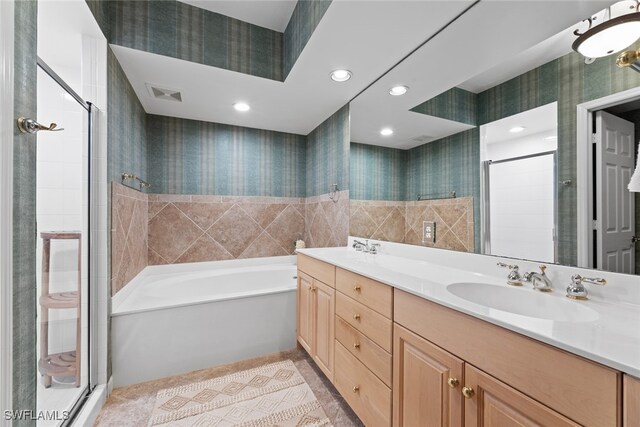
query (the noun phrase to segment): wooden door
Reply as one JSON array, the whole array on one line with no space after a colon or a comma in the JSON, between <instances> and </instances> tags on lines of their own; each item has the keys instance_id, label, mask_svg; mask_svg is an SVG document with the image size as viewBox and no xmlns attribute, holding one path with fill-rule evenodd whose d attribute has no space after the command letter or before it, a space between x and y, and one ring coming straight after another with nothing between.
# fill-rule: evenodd
<instances>
[{"instance_id":1,"label":"wooden door","mask_svg":"<svg viewBox=\"0 0 640 427\"><path fill-rule=\"evenodd\" d=\"M551 426L556 427L580 426L578 424L481 371L466 363L464 371L465 379L462 391L466 391L464 400L465 418L465 427L514 427L518 426L527 427ZM548 385L553 388L553 383Z\"/></svg>"},{"instance_id":2,"label":"wooden door","mask_svg":"<svg viewBox=\"0 0 640 427\"><path fill-rule=\"evenodd\" d=\"M640 379L635 378L628 375L624 375L623 386L623 427L627 427L640 426Z\"/></svg>"},{"instance_id":3,"label":"wooden door","mask_svg":"<svg viewBox=\"0 0 640 427\"><path fill-rule=\"evenodd\" d=\"M596 115L596 214L598 223L596 248L598 268L608 271L635 274L635 246L632 239L635 234L635 195L629 191L627 187L634 170L635 151L634 140L634 124L600 110Z\"/></svg>"},{"instance_id":4,"label":"wooden door","mask_svg":"<svg viewBox=\"0 0 640 427\"><path fill-rule=\"evenodd\" d=\"M460 391L463 384L463 361L450 354L417 335L396 324L394 328L393 389L393 426L398 427L431 426L462 426L463 418L463 399Z\"/></svg>"},{"instance_id":5,"label":"wooden door","mask_svg":"<svg viewBox=\"0 0 640 427\"><path fill-rule=\"evenodd\" d=\"M315 313L313 342L315 347L313 357L318 366L322 369L326 376L333 382L334 351L335 323L335 290L329 286L321 282L314 280Z\"/></svg>"},{"instance_id":6,"label":"wooden door","mask_svg":"<svg viewBox=\"0 0 640 427\"><path fill-rule=\"evenodd\" d=\"M298 341L303 348L311 355L313 350L313 334L314 312L314 287L312 278L304 273L298 271L297 316L297 329Z\"/></svg>"}]
</instances>

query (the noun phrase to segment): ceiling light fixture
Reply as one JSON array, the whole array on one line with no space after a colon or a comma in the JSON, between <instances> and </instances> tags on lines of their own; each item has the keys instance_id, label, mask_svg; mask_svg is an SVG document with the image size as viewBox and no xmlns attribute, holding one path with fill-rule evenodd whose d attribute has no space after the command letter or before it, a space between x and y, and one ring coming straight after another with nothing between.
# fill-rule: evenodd
<instances>
[{"instance_id":1,"label":"ceiling light fixture","mask_svg":"<svg viewBox=\"0 0 640 427\"><path fill-rule=\"evenodd\" d=\"M574 35L579 36L572 45L572 49L577 52L590 59L603 57L609 55L619 52L631 45L640 38L640 14L639 10L640 4L640 0L635 0L631 2L627 1L618 2L606 9L602 15L604 22L594 25L594 21L601 15L599 14L582 21L588 23L588 29L583 33L578 29L574 30ZM624 13L614 17L612 14L612 8L618 13Z\"/></svg>"},{"instance_id":2,"label":"ceiling light fixture","mask_svg":"<svg viewBox=\"0 0 640 427\"><path fill-rule=\"evenodd\" d=\"M383 136L389 136L393 134L393 130L390 128L383 128L382 130L381 128L380 134Z\"/></svg>"},{"instance_id":3,"label":"ceiling light fixture","mask_svg":"<svg viewBox=\"0 0 640 427\"><path fill-rule=\"evenodd\" d=\"M514 133L519 133L525 130L525 127L519 126L515 126L510 129L509 128L509 132Z\"/></svg>"},{"instance_id":4,"label":"ceiling light fixture","mask_svg":"<svg viewBox=\"0 0 640 427\"><path fill-rule=\"evenodd\" d=\"M395 96L399 96L403 95L408 91L409 87L407 86L401 85L400 85L392 87L389 91L390 95Z\"/></svg>"},{"instance_id":5,"label":"ceiling light fixture","mask_svg":"<svg viewBox=\"0 0 640 427\"><path fill-rule=\"evenodd\" d=\"M557 136L548 136L544 138L545 140L550 141L557 140Z\"/></svg>"},{"instance_id":6,"label":"ceiling light fixture","mask_svg":"<svg viewBox=\"0 0 640 427\"><path fill-rule=\"evenodd\" d=\"M348 80L352 77L352 73L348 70L344 69L336 69L338 70L333 70L330 75L331 79L334 81L339 82L343 82Z\"/></svg>"},{"instance_id":7,"label":"ceiling light fixture","mask_svg":"<svg viewBox=\"0 0 640 427\"><path fill-rule=\"evenodd\" d=\"M238 102L233 104L234 109L241 112L245 112L250 110L250 106L247 103L243 102Z\"/></svg>"}]
</instances>

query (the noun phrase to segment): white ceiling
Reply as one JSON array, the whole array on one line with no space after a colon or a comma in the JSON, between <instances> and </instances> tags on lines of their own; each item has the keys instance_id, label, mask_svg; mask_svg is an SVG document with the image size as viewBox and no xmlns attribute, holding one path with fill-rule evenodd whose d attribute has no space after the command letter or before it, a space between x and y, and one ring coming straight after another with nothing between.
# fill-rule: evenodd
<instances>
[{"instance_id":1,"label":"white ceiling","mask_svg":"<svg viewBox=\"0 0 640 427\"><path fill-rule=\"evenodd\" d=\"M334 0L313 34L285 82L280 82L117 46L111 46L143 106L148 113L301 134L306 135L383 73L404 57L469 5L472 1L362 1ZM165 101L152 98L146 89L145 83L181 90L183 103ZM329 78L330 71L337 68L349 68L353 73L353 78L346 83L334 83ZM252 105L249 113L237 113L231 106L240 99ZM389 19L400 15L403 19Z\"/></svg>"},{"instance_id":2,"label":"white ceiling","mask_svg":"<svg viewBox=\"0 0 640 427\"><path fill-rule=\"evenodd\" d=\"M298 0L188 0L180 0L181 2L227 16L256 25L274 30L280 32L284 32Z\"/></svg>"},{"instance_id":3,"label":"white ceiling","mask_svg":"<svg viewBox=\"0 0 640 427\"><path fill-rule=\"evenodd\" d=\"M440 138L456 133L465 125L448 123L441 119L415 120L419 115L408 110L450 89L470 81L466 87L480 90L494 78L496 64L502 64L501 69L506 67L508 72L501 71L496 81L504 81L538 65L540 59L528 61L526 66L519 65L519 54L566 29L608 5L609 1L513 1L487 0L477 4L437 36L377 81L351 103L351 139L355 142L405 149L422 144L412 140L416 136L425 135ZM389 88L397 84L408 85L410 89L406 95L392 98L388 93ZM396 132L390 137L382 137L378 132L384 126L392 127ZM537 50L538 54L547 55L547 50ZM561 52L565 47L557 47ZM476 80L471 79L476 76L481 76Z\"/></svg>"},{"instance_id":4,"label":"white ceiling","mask_svg":"<svg viewBox=\"0 0 640 427\"><path fill-rule=\"evenodd\" d=\"M490 144L503 142L515 139L520 139L526 136L551 133L556 133L557 129L557 101L549 104L519 113L481 126L481 137L485 143ZM517 133L510 132L509 130L517 126L524 127L524 131Z\"/></svg>"}]
</instances>

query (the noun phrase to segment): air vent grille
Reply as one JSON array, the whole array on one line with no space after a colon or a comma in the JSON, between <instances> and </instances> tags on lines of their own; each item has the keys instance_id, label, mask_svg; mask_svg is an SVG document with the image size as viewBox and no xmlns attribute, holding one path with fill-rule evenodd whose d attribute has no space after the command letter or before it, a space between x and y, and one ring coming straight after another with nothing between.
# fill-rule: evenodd
<instances>
[{"instance_id":1,"label":"air vent grille","mask_svg":"<svg viewBox=\"0 0 640 427\"><path fill-rule=\"evenodd\" d=\"M150 95L155 98L165 100L178 102L182 102L182 96L179 90L164 88L154 85L147 83L146 85Z\"/></svg>"}]
</instances>

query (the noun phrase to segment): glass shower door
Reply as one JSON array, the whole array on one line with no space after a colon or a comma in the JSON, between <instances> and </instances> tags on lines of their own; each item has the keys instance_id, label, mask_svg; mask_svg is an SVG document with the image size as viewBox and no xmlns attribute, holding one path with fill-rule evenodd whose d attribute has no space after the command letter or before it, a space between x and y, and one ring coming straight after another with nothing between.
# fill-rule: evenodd
<instances>
[{"instance_id":1,"label":"glass shower door","mask_svg":"<svg viewBox=\"0 0 640 427\"><path fill-rule=\"evenodd\" d=\"M37 220L37 307L38 325L37 353L38 361L37 396L38 426L56 426L64 424L69 418L78 401L88 392L88 297L89 163L89 130L90 116L86 103L79 102L57 75L45 72L41 65L38 69L38 120L47 127L52 121L58 125L54 131L40 130L37 134L37 198L36 202Z\"/></svg>"}]
</instances>

